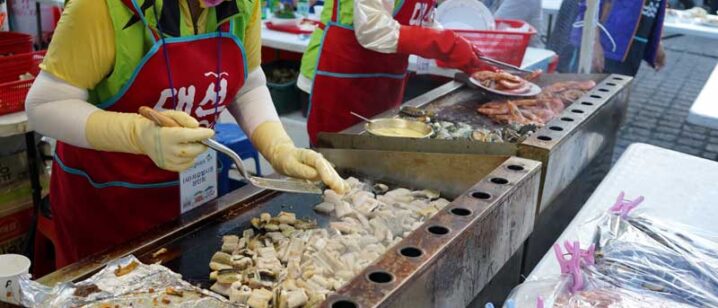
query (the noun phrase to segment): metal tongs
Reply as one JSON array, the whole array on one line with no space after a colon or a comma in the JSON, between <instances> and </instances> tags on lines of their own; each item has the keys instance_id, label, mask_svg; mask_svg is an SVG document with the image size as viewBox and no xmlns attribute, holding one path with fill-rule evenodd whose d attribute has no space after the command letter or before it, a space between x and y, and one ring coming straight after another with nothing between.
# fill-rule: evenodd
<instances>
[{"instance_id":1,"label":"metal tongs","mask_svg":"<svg viewBox=\"0 0 718 308\"><path fill-rule=\"evenodd\" d=\"M323 194L323 189L317 184L309 181L287 178L281 179L277 179L252 176L247 172L242 160L238 154L229 148L212 139L204 139L201 143L217 151L229 156L237 166L240 172L241 176L245 178L248 182L254 186L261 188L278 191L301 193L318 194ZM153 121L158 125L164 127L181 127L175 120L158 112L151 108L144 106L139 108L139 113L146 118Z\"/></svg>"},{"instance_id":2,"label":"metal tongs","mask_svg":"<svg viewBox=\"0 0 718 308\"><path fill-rule=\"evenodd\" d=\"M510 70L526 74L531 74L535 72L527 70L514 65L497 60L487 57L483 56L479 56L479 59L485 62Z\"/></svg>"}]
</instances>

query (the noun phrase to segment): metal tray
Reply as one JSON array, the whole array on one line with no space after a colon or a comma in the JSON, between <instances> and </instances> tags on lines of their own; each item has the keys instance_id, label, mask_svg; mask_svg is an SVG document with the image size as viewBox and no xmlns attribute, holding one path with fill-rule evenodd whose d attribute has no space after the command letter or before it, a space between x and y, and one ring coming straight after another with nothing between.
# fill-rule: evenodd
<instances>
[{"instance_id":1,"label":"metal tray","mask_svg":"<svg viewBox=\"0 0 718 308\"><path fill-rule=\"evenodd\" d=\"M553 120L521 143L492 143L468 140L406 139L400 140L366 135L362 125L356 125L339 133L323 133L319 135L319 146L330 148L363 149L444 153L468 153L484 155L514 155L543 162L541 197L537 206L537 214L541 213L597 156L602 149L613 147L618 129L623 120L627 106L629 90L632 77L620 75L608 75L548 74L540 77L535 83L545 86L561 81L576 80L594 80L598 85L565 109L560 116ZM476 109L480 104L497 98L458 81L451 81L421 96L409 101L405 105L421 108L436 114L438 119L465 122L477 127L499 128L503 125L496 124L488 118L477 114ZM399 112L398 106L374 117L383 118L397 116ZM457 75L459 81L467 76Z\"/></svg>"},{"instance_id":2,"label":"metal tray","mask_svg":"<svg viewBox=\"0 0 718 308\"><path fill-rule=\"evenodd\" d=\"M521 246L533 227L535 202L538 198L540 163L516 157L495 156L490 159L464 154L411 153L390 151L321 149L322 154L335 164L343 175L355 175L362 178L410 188L428 188L438 190L446 197L454 201L386 253L381 258L326 301L323 305L327 307L458 307L467 305ZM181 217L181 218L132 242L74 264L42 278L40 282L50 285L85 277L96 271L109 261L132 253L145 263L160 262L182 275L189 282L205 287L210 287L208 263L213 253L220 249L221 237L226 234L236 234L249 227L251 218L265 212L293 211L300 217L316 219L320 225L327 223L326 217L314 213L312 206L319 202L319 196L261 191L253 187L246 186ZM388 283L374 282L376 275L390 278ZM162 247L168 251L154 258L153 253Z\"/></svg>"},{"instance_id":3,"label":"metal tray","mask_svg":"<svg viewBox=\"0 0 718 308\"><path fill-rule=\"evenodd\" d=\"M511 259L520 260L517 271L507 264L502 273L515 273L514 282L529 273L578 211L609 170L619 127L625 117L632 77L620 75L605 75L548 74L540 77L536 82L543 87L559 81L593 79L598 85L565 109L561 115L521 143L491 143L468 140L448 140L426 139L419 140L375 137L364 134L360 124L339 133L319 135L319 145L328 148L385 150L412 152L449 153L470 153L489 160L496 155L518 156L542 162L540 197L535 206L535 227L523 250ZM498 98L457 81L452 81L409 101L405 105L426 109L438 113L440 118L494 128L499 126L476 112L478 104ZM512 288L505 278L501 281L491 282L498 287L491 292L495 302L505 297ZM375 116L379 118L397 116L399 112L398 107ZM456 79L460 80L466 76L458 75Z\"/></svg>"}]
</instances>

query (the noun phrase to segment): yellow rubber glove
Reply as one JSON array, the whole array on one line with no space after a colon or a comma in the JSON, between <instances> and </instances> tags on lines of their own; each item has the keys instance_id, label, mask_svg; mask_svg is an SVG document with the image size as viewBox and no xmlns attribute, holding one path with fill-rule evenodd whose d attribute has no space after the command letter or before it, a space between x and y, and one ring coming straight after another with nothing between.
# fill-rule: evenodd
<instances>
[{"instance_id":1,"label":"yellow rubber glove","mask_svg":"<svg viewBox=\"0 0 718 308\"><path fill-rule=\"evenodd\" d=\"M134 113L123 113L103 111L96 111L89 115L85 130L86 137L91 146L97 150L138 154L144 154L150 157L157 166L166 170L180 172L192 166L196 157L208 148L197 141L213 137L214 130L199 127L199 123L186 113L179 111L165 111L161 113L172 118L183 127L159 127L154 122Z\"/></svg>"},{"instance_id":2,"label":"yellow rubber glove","mask_svg":"<svg viewBox=\"0 0 718 308\"><path fill-rule=\"evenodd\" d=\"M342 194L348 191L349 186L338 174L327 160L320 154L308 149L297 148L285 131L280 122L274 121L268 121L259 125L252 134L251 140L254 145L271 164L276 171L287 176L304 179L313 180L321 180L330 188L338 193Z\"/></svg>"}]
</instances>

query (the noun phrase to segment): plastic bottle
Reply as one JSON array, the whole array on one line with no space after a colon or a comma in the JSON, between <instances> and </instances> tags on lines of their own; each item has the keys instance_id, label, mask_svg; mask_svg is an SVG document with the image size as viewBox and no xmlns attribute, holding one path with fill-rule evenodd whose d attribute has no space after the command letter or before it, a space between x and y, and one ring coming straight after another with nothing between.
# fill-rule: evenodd
<instances>
[{"instance_id":1,"label":"plastic bottle","mask_svg":"<svg viewBox=\"0 0 718 308\"><path fill-rule=\"evenodd\" d=\"M308 18L309 14L309 1L307 0L298 0L297 8L297 12L300 18Z\"/></svg>"},{"instance_id":2,"label":"plastic bottle","mask_svg":"<svg viewBox=\"0 0 718 308\"><path fill-rule=\"evenodd\" d=\"M267 19L273 16L275 12L277 0L265 0L265 7Z\"/></svg>"},{"instance_id":3,"label":"plastic bottle","mask_svg":"<svg viewBox=\"0 0 718 308\"><path fill-rule=\"evenodd\" d=\"M268 1L266 0L262 0L261 4L262 4L261 18L262 20L266 20L269 14L268 15L269 11L270 13Z\"/></svg>"}]
</instances>

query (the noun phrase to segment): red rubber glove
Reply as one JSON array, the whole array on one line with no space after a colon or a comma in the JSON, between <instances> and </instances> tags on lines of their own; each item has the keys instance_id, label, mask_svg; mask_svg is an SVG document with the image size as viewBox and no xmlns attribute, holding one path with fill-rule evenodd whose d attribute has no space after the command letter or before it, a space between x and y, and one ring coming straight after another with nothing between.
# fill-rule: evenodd
<instances>
[{"instance_id":1,"label":"red rubber glove","mask_svg":"<svg viewBox=\"0 0 718 308\"><path fill-rule=\"evenodd\" d=\"M397 53L408 54L414 54L424 58L435 59L442 62L449 67L458 69L470 74L475 72L484 70L497 71L497 68L484 62L479 59L481 53L474 45L464 38L450 30L443 30L414 26L405 26L401 25L397 49Z\"/></svg>"}]
</instances>

